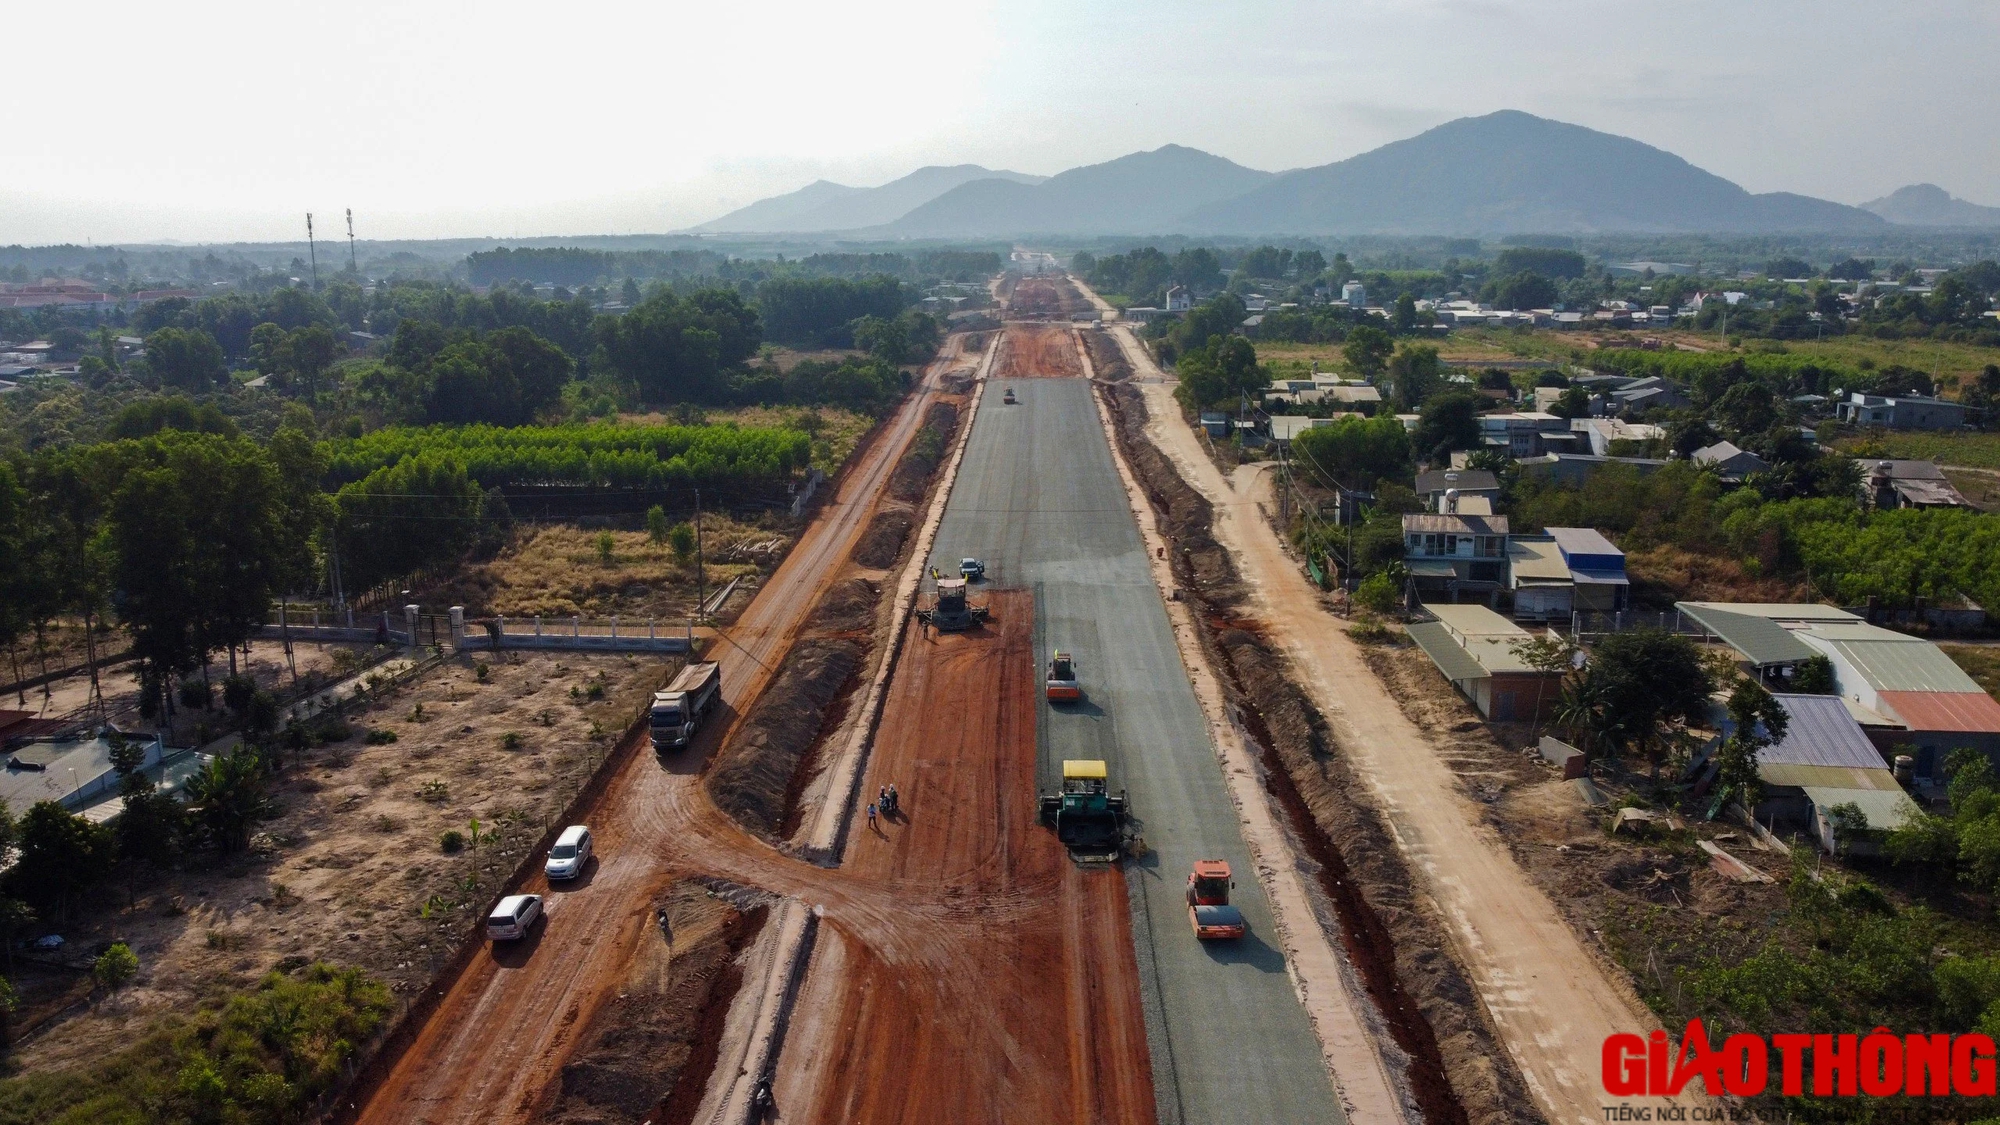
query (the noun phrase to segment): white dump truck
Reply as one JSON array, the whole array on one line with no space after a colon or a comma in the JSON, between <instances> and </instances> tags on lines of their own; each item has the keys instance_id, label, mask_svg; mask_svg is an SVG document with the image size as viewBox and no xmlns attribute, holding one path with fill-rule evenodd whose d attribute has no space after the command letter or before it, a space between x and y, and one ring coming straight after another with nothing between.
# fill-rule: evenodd
<instances>
[{"instance_id":1,"label":"white dump truck","mask_svg":"<svg viewBox=\"0 0 2000 1125\"><path fill-rule=\"evenodd\" d=\"M696 734L707 714L720 700L720 666L716 662L688 664L665 689L654 694L650 717L652 743L656 751L685 747Z\"/></svg>"}]
</instances>

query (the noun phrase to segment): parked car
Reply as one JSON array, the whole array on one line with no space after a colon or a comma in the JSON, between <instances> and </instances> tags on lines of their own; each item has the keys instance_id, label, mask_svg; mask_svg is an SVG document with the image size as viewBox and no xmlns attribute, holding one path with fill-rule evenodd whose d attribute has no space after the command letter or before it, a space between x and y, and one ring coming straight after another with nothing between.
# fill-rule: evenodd
<instances>
[{"instance_id":1,"label":"parked car","mask_svg":"<svg viewBox=\"0 0 2000 1125\"><path fill-rule=\"evenodd\" d=\"M973 557L966 557L961 559L960 570L961 576L968 581L978 581L983 579L985 575L985 564L980 560Z\"/></svg>"},{"instance_id":2,"label":"parked car","mask_svg":"<svg viewBox=\"0 0 2000 1125\"><path fill-rule=\"evenodd\" d=\"M489 915L487 921L487 935L492 941L512 941L525 937L542 912L543 901L540 895L522 894L503 897Z\"/></svg>"},{"instance_id":3,"label":"parked car","mask_svg":"<svg viewBox=\"0 0 2000 1125\"><path fill-rule=\"evenodd\" d=\"M586 825L571 825L564 829L551 849L545 863L545 874L553 882L573 879L581 875L592 853L592 836Z\"/></svg>"}]
</instances>

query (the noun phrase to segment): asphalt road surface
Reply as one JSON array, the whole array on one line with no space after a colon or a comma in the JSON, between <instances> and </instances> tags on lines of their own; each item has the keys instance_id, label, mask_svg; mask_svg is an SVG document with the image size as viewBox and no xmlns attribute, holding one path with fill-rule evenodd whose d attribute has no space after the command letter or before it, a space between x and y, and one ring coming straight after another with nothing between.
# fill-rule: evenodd
<instances>
[{"instance_id":1,"label":"asphalt road surface","mask_svg":"<svg viewBox=\"0 0 2000 1125\"><path fill-rule=\"evenodd\" d=\"M1053 790L1064 758L1103 758L1115 788L1127 789L1150 855L1126 868L1160 1119L1166 1123L1321 1122L1342 1120L1317 1042L1285 971L1268 902L1254 873L1200 708L1184 670L1086 380L1034 378L989 382L936 543L932 564L951 573L966 554L985 560L991 585L1031 588L1035 602L1034 643L1040 664L1056 646L1076 656L1085 697L1077 706L1040 703L1038 785ZM1198 943L1191 933L1183 893L1194 860L1222 858L1237 872L1235 899L1249 922L1250 935L1236 943ZM1000 401L1008 384L1021 401L1011 406Z\"/></svg>"}]
</instances>

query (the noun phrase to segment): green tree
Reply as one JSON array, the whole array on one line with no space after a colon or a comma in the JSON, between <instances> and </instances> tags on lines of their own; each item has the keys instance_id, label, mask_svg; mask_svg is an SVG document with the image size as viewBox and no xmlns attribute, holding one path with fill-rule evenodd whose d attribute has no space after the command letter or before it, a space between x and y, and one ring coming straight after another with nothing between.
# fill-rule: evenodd
<instances>
[{"instance_id":1,"label":"green tree","mask_svg":"<svg viewBox=\"0 0 2000 1125\"><path fill-rule=\"evenodd\" d=\"M220 346L205 331L171 328L160 329L145 338L147 366L163 386L197 392L211 390L224 378L224 355Z\"/></svg>"},{"instance_id":2,"label":"green tree","mask_svg":"<svg viewBox=\"0 0 2000 1125\"><path fill-rule=\"evenodd\" d=\"M657 545L666 543L670 529L669 520L663 506L655 505L648 509L645 519L649 541Z\"/></svg>"},{"instance_id":3,"label":"green tree","mask_svg":"<svg viewBox=\"0 0 2000 1125\"><path fill-rule=\"evenodd\" d=\"M478 483L469 477L461 460L438 452L410 454L340 489L334 499L343 572L350 587L360 589L386 579L408 574L423 566L453 558L467 550L476 539L486 499Z\"/></svg>"},{"instance_id":4,"label":"green tree","mask_svg":"<svg viewBox=\"0 0 2000 1125\"><path fill-rule=\"evenodd\" d=\"M271 814L267 791L267 770L259 755L248 749L239 749L213 758L187 780L184 787L189 801L189 814L208 840L224 852L236 852L247 848L254 825Z\"/></svg>"},{"instance_id":5,"label":"green tree","mask_svg":"<svg viewBox=\"0 0 2000 1125\"><path fill-rule=\"evenodd\" d=\"M109 828L72 814L53 801L40 801L31 806L19 821L18 861L9 886L19 891L25 899L56 918L67 918L77 898L108 876L115 858L115 841Z\"/></svg>"},{"instance_id":6,"label":"green tree","mask_svg":"<svg viewBox=\"0 0 2000 1125\"><path fill-rule=\"evenodd\" d=\"M1269 371L1258 364L1253 345L1240 335L1215 336L1206 344L1181 356L1176 366L1181 381L1176 395L1189 410L1199 410L1218 404L1234 405L1247 395L1255 402L1270 384Z\"/></svg>"},{"instance_id":7,"label":"green tree","mask_svg":"<svg viewBox=\"0 0 2000 1125\"><path fill-rule=\"evenodd\" d=\"M1392 314L1392 322L1397 333L1407 333L1413 329L1417 322L1417 312L1414 295L1406 291L1397 297Z\"/></svg>"},{"instance_id":8,"label":"green tree","mask_svg":"<svg viewBox=\"0 0 2000 1125\"><path fill-rule=\"evenodd\" d=\"M696 533L690 524L682 522L676 524L666 532L666 539L677 560L684 562L692 556L697 544Z\"/></svg>"},{"instance_id":9,"label":"green tree","mask_svg":"<svg viewBox=\"0 0 2000 1125\"><path fill-rule=\"evenodd\" d=\"M1553 307L1561 297L1555 282L1533 271L1523 271L1503 277L1492 286L1491 300L1495 307L1510 310L1524 310Z\"/></svg>"},{"instance_id":10,"label":"green tree","mask_svg":"<svg viewBox=\"0 0 2000 1125\"><path fill-rule=\"evenodd\" d=\"M1582 387L1572 386L1566 388L1551 406L1549 412L1559 417L1569 419L1589 417L1591 402L1589 392Z\"/></svg>"},{"instance_id":11,"label":"green tree","mask_svg":"<svg viewBox=\"0 0 2000 1125\"><path fill-rule=\"evenodd\" d=\"M1545 690L1550 677L1559 675L1569 670L1578 647L1569 639L1551 634L1517 641L1509 648L1517 658L1542 675L1537 677L1534 712L1535 718L1535 731L1537 738L1541 728Z\"/></svg>"},{"instance_id":12,"label":"green tree","mask_svg":"<svg viewBox=\"0 0 2000 1125\"><path fill-rule=\"evenodd\" d=\"M1442 367L1436 347L1406 344L1395 352L1388 365L1387 376L1393 383L1393 394L1405 410L1417 410L1445 386Z\"/></svg>"},{"instance_id":13,"label":"green tree","mask_svg":"<svg viewBox=\"0 0 2000 1125\"><path fill-rule=\"evenodd\" d=\"M1478 448L1482 439L1478 421L1479 399L1461 390L1434 395L1424 403L1417 426L1411 438L1414 450L1420 458L1436 463L1446 460L1451 451Z\"/></svg>"},{"instance_id":14,"label":"green tree","mask_svg":"<svg viewBox=\"0 0 2000 1125\"><path fill-rule=\"evenodd\" d=\"M726 373L756 354L763 330L758 311L750 308L734 290L702 290L683 298L663 288L620 317L600 317L595 330L604 368L636 384L648 402L721 402L727 388ZM760 307L773 319L773 335L779 337L773 303L777 300L787 316L796 315L802 333L813 337L820 313L806 298L783 299L783 290L773 292L774 281L759 290ZM840 317L836 324L842 331L853 319L874 310L860 306ZM895 304L884 311L892 315L901 308L900 290L896 290Z\"/></svg>"},{"instance_id":15,"label":"green tree","mask_svg":"<svg viewBox=\"0 0 2000 1125\"><path fill-rule=\"evenodd\" d=\"M1363 378L1372 380L1380 376L1385 369L1387 361L1394 348L1394 341L1389 334L1379 329L1364 325L1351 329L1342 348L1343 358Z\"/></svg>"},{"instance_id":16,"label":"green tree","mask_svg":"<svg viewBox=\"0 0 2000 1125\"><path fill-rule=\"evenodd\" d=\"M1815 655L1796 665L1788 686L1792 692L1804 694L1837 694L1835 670L1830 659L1823 655Z\"/></svg>"},{"instance_id":17,"label":"green tree","mask_svg":"<svg viewBox=\"0 0 2000 1125\"><path fill-rule=\"evenodd\" d=\"M1704 716L1712 683L1695 645L1688 638L1649 629L1610 635L1598 643L1584 672L1591 688L1584 693L1604 722L1597 732L1615 749L1643 753L1656 770L1685 727Z\"/></svg>"},{"instance_id":18,"label":"green tree","mask_svg":"<svg viewBox=\"0 0 2000 1125\"><path fill-rule=\"evenodd\" d=\"M1395 610L1400 593L1400 585L1385 571L1378 571L1364 579L1357 585L1353 597L1355 604L1378 613L1389 613Z\"/></svg>"},{"instance_id":19,"label":"green tree","mask_svg":"<svg viewBox=\"0 0 2000 1125\"><path fill-rule=\"evenodd\" d=\"M1718 758L1720 785L1737 795L1745 809L1754 810L1759 800L1761 784L1758 773L1758 755L1761 750L1782 740L1786 736L1789 716L1781 704L1752 679L1740 678L1733 688L1727 705L1733 729L1721 746Z\"/></svg>"},{"instance_id":20,"label":"green tree","mask_svg":"<svg viewBox=\"0 0 2000 1125\"><path fill-rule=\"evenodd\" d=\"M1291 443L1292 456L1326 486L1371 489L1379 479L1403 479L1410 473L1411 449L1408 432L1400 421L1389 415L1366 419L1348 416L1326 426L1316 426L1299 433Z\"/></svg>"},{"instance_id":21,"label":"green tree","mask_svg":"<svg viewBox=\"0 0 2000 1125\"><path fill-rule=\"evenodd\" d=\"M92 964L92 977L106 990L114 993L135 976L139 968L138 958L123 941L111 944Z\"/></svg>"},{"instance_id":22,"label":"green tree","mask_svg":"<svg viewBox=\"0 0 2000 1125\"><path fill-rule=\"evenodd\" d=\"M876 358L893 365L898 365L907 361L910 349L907 328L900 319L890 319L874 316L865 316L854 321L852 332L854 344Z\"/></svg>"}]
</instances>

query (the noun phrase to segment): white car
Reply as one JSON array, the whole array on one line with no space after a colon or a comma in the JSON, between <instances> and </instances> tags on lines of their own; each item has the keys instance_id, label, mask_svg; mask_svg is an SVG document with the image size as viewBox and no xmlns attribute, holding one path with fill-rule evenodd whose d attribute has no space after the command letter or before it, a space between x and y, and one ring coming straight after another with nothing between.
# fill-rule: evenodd
<instances>
[{"instance_id":1,"label":"white car","mask_svg":"<svg viewBox=\"0 0 2000 1125\"><path fill-rule=\"evenodd\" d=\"M592 836L586 825L572 825L564 829L550 850L545 865L545 875L552 881L564 881L573 879L581 875L592 853Z\"/></svg>"},{"instance_id":2,"label":"white car","mask_svg":"<svg viewBox=\"0 0 2000 1125\"><path fill-rule=\"evenodd\" d=\"M487 917L487 932L489 939L496 941L513 941L524 937L541 914L543 901L540 895L523 894L505 896Z\"/></svg>"}]
</instances>

